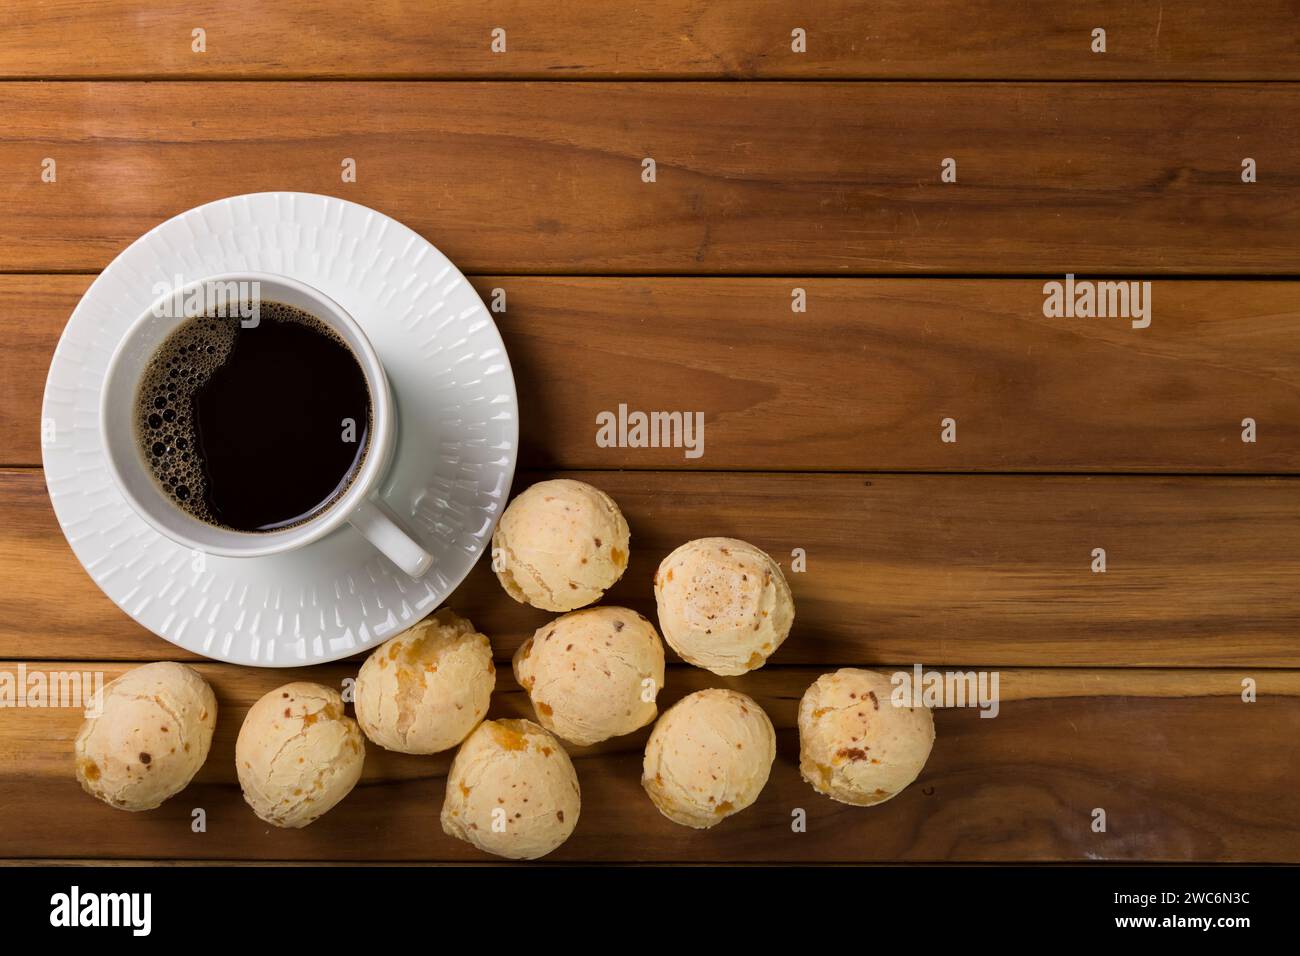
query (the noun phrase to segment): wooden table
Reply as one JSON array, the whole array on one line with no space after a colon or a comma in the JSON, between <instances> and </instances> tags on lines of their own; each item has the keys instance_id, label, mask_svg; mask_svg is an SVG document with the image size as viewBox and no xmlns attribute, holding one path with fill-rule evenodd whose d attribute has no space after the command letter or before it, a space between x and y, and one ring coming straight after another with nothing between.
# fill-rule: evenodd
<instances>
[{"instance_id":1,"label":"wooden table","mask_svg":"<svg viewBox=\"0 0 1300 956\"><path fill-rule=\"evenodd\" d=\"M634 532L631 569L607 600L652 612L650 574L670 548L701 533L742 536L784 560L804 548L808 569L789 575L799 609L792 637L763 670L729 680L674 663L662 701L721 684L756 696L779 728L778 761L759 803L707 833L662 819L638 786L644 732L573 752L585 795L581 824L553 861L1300 861L1300 306L1300 2L1263 0L1250 4L952 0L489 3L197 2L8 0L0 57L0 669L99 670L110 678L141 661L194 658L144 631L103 597L73 557L52 514L39 466L41 386L61 327L95 273L144 230L196 204L235 193L286 188L339 195L396 216L438 244L487 296L504 288L509 310L498 318L520 385L524 441L518 489L546 474L573 474L607 489L625 509ZM362 783L339 808L305 831L277 832L252 817L234 780L233 741L247 705L289 677L337 683L357 670L357 660L290 673L199 663L222 704L215 750L191 789L150 814L120 814L82 794L69 751L81 714L69 709L0 710L0 858L35 859L475 861L485 857L441 833L437 819L448 760L369 751ZM794 716L800 694L818 674L842 665L911 666L1000 672L1002 701L996 720L956 707L937 712L937 746L920 780L895 800L871 810L833 804L799 780ZM1069 274L1151 281L1152 322L1045 316L1043 283ZM703 411L706 453L596 446L595 415L619 407ZM490 635L502 662L549 615L513 604L482 564L448 602ZM502 668L494 712L526 715L529 704ZM207 809L207 833L191 832L192 808ZM807 810L807 833L791 832L794 809ZM956 421L956 443L941 441L943 419Z\"/></svg>"}]
</instances>

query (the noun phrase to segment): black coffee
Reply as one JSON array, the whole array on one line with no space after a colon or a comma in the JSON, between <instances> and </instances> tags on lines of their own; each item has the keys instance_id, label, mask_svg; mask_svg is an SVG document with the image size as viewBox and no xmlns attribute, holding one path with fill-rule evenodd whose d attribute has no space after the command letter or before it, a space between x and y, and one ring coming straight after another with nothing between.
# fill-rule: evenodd
<instances>
[{"instance_id":1,"label":"black coffee","mask_svg":"<svg viewBox=\"0 0 1300 956\"><path fill-rule=\"evenodd\" d=\"M244 532L270 532L305 522L331 505L348 487L368 452L372 406L364 373L354 354L335 332L311 314L285 304L261 302L258 324L244 329L239 318L201 317L184 319L151 357L137 395L137 434L143 455L159 484L181 508L208 524Z\"/></svg>"}]
</instances>

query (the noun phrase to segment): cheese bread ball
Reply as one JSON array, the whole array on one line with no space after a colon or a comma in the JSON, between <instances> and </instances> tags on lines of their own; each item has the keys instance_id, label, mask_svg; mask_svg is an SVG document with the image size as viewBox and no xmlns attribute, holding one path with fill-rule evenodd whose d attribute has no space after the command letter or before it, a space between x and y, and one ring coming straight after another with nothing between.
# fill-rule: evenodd
<instances>
[{"instance_id":1,"label":"cheese bread ball","mask_svg":"<svg viewBox=\"0 0 1300 956\"><path fill-rule=\"evenodd\" d=\"M345 715L342 697L332 687L308 682L294 682L267 693L251 707L241 727L236 744L237 775L247 803L261 820L283 828L300 828L309 825L347 796L361 776L364 757L364 740L356 722Z\"/></svg>"},{"instance_id":2,"label":"cheese bread ball","mask_svg":"<svg viewBox=\"0 0 1300 956\"><path fill-rule=\"evenodd\" d=\"M76 775L84 791L113 806L128 811L151 810L187 786L208 757L218 708L212 689L194 669L178 663L162 662L139 666L104 686L92 699L74 744Z\"/></svg>"},{"instance_id":3,"label":"cheese bread ball","mask_svg":"<svg viewBox=\"0 0 1300 956\"><path fill-rule=\"evenodd\" d=\"M638 613L619 607L597 607L569 613L537 630L517 651L512 664L517 682L528 692L541 725L573 744L588 745L633 731L653 721L657 714L655 698L664 681L665 660L663 646L652 624Z\"/></svg>"},{"instance_id":4,"label":"cheese bread ball","mask_svg":"<svg viewBox=\"0 0 1300 956\"><path fill-rule=\"evenodd\" d=\"M355 706L358 722L368 738L386 749L411 754L432 754L458 745L486 714L495 684L495 668L488 638L475 630L470 622L445 608L378 647L362 664L355 687Z\"/></svg>"},{"instance_id":5,"label":"cheese bread ball","mask_svg":"<svg viewBox=\"0 0 1300 956\"><path fill-rule=\"evenodd\" d=\"M805 692L799 706L800 766L802 777L821 793L846 804L868 806L890 800L918 777L931 751L935 735L933 718L929 707L896 707L890 698L893 687L889 678L875 671L847 668L820 676Z\"/></svg>"},{"instance_id":6,"label":"cheese bread ball","mask_svg":"<svg viewBox=\"0 0 1300 956\"><path fill-rule=\"evenodd\" d=\"M688 541L667 556L659 566L654 583L660 628L665 640L687 662L723 676L737 676L762 666L787 637L795 615L792 594L779 565L763 551L738 539L715 537Z\"/></svg>"},{"instance_id":7,"label":"cheese bread ball","mask_svg":"<svg viewBox=\"0 0 1300 956\"><path fill-rule=\"evenodd\" d=\"M739 692L721 689L707 689L688 695L664 713L653 730L644 755L642 785L660 812L676 823L698 829L708 828L753 804L766 783L775 757L776 739L770 719L753 699Z\"/></svg>"},{"instance_id":8,"label":"cheese bread ball","mask_svg":"<svg viewBox=\"0 0 1300 956\"><path fill-rule=\"evenodd\" d=\"M527 720L491 720L481 723L462 745L451 765L441 817L444 832L483 851L511 859L537 859L559 847L574 831L580 812L580 790L574 766L559 741L539 725Z\"/></svg>"},{"instance_id":9,"label":"cheese bread ball","mask_svg":"<svg viewBox=\"0 0 1300 956\"><path fill-rule=\"evenodd\" d=\"M550 611L568 611L594 603L621 577L628 563L630 531L620 509L607 494L588 484L567 478L536 483L517 497L507 507L493 535L493 557L497 575L506 592L517 601Z\"/></svg>"}]
</instances>

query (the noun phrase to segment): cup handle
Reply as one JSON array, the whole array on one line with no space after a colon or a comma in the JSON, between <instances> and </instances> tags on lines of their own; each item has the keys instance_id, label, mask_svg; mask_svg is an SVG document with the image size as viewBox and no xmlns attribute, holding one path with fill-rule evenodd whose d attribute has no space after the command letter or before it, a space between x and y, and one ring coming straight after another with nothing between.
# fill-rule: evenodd
<instances>
[{"instance_id":1,"label":"cup handle","mask_svg":"<svg viewBox=\"0 0 1300 956\"><path fill-rule=\"evenodd\" d=\"M432 556L422 548L375 502L367 499L360 502L349 517L349 523L373 545L409 576L417 578L427 572L433 561Z\"/></svg>"}]
</instances>

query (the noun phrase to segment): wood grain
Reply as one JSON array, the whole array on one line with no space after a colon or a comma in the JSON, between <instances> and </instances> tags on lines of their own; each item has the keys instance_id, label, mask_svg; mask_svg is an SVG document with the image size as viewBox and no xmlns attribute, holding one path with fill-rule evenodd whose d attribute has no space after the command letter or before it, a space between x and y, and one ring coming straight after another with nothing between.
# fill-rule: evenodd
<instances>
[{"instance_id":1,"label":"wood grain","mask_svg":"<svg viewBox=\"0 0 1300 956\"><path fill-rule=\"evenodd\" d=\"M393 215L430 239L464 270L483 273L883 274L980 273L1293 274L1300 259L1300 86L1207 84L766 83L745 88L733 83L65 83L7 83L0 156L0 271L94 271L156 223L203 202L238 193L289 188L340 195ZM940 183L940 162L950 156L958 161L958 183ZM1242 157L1258 161L1259 182L1241 183ZM357 183L340 182L343 159L357 162ZM58 182L41 181L44 158L57 160ZM657 161L657 182L642 182L642 161Z\"/></svg>"},{"instance_id":2,"label":"wood grain","mask_svg":"<svg viewBox=\"0 0 1300 956\"><path fill-rule=\"evenodd\" d=\"M638 785L647 730L574 753L585 801L577 832L550 862L1300 861L1300 324L1294 282L1300 250L1300 0L1232 4L970 0L657 0L652 4L456 0L136 2L132 0L7 0L0 30L0 274L0 305L0 672L77 670L116 676L136 661L195 658L141 629L98 590L63 540L38 471L41 388L58 333L93 274L150 227L197 204L238 193L286 188L337 195L393 215L436 243L484 292L503 287L510 306L498 319L521 388L524 443L516 489L557 472L597 483L621 503L634 532L631 568L606 598L655 617L649 579L662 556L689 537L721 533L750 539L783 561L805 548L808 570L789 575L799 609L793 635L763 670L728 680L673 662L661 706L704 686L730 686L755 696L778 726L779 758L759 803L710 832L688 831L661 818ZM292 678L342 685L360 659L296 672L198 663L222 702L215 751L191 788L152 814L120 814L82 794L71 773L78 708L0 708L0 866L95 857L115 863L327 860L491 864L437 824L450 756L411 758L370 747L361 786L309 830L280 832L255 820L232 773L234 736L251 701ZM795 706L813 678L842 664L905 668L918 661L935 669L1001 669L1000 716L941 709L936 748L919 782L883 807L851 809L818 796L798 778ZM1153 325L1042 317L1042 282L1065 273L1155 280ZM594 416L618 408L703 412L706 454L596 446ZM552 615L512 603L482 561L448 602L491 636L500 662ZM530 715L527 700L502 666L493 715ZM942 417L958 420L958 443L939 442ZM790 312L792 287L808 290L808 313ZM492 28L507 29L508 53L490 52ZM958 183L939 182L944 157L957 159ZM208 833L191 832L192 808L208 811ZM1239 440L1244 417L1259 423L1258 443ZM1106 548L1107 573L1090 573L1093 548ZM1107 30L1106 54L1089 51L1093 28ZM790 51L792 28L807 30L807 53ZM357 183L339 181L344 157L357 161ZM1241 183L1244 158L1258 162L1259 182ZM657 182L641 182L643 158L656 159ZM193 28L206 30L207 52L191 52ZM1240 700L1245 679L1258 682L1258 703ZM1094 808L1107 811L1107 833L1092 833ZM807 833L791 832L794 810L807 810ZM41 181L44 159L57 161L57 182Z\"/></svg>"},{"instance_id":3,"label":"wood grain","mask_svg":"<svg viewBox=\"0 0 1300 956\"><path fill-rule=\"evenodd\" d=\"M1152 284L1153 324L1137 330L1125 319L1044 319L1041 280L929 280L612 278L488 276L473 280L486 302L503 289L508 311L497 316L521 395L522 467L747 470L1099 471L1296 473L1300 467L1300 311L1294 282L1158 281ZM42 386L62 327L91 279L85 276L0 276L0 465L38 465ZM698 412L706 417L703 455L689 459L682 448L600 448L595 441L598 413L628 409ZM944 416L958 421L958 442L947 445L939 439ZM791 312L791 289L807 291L808 312ZM1240 441L1245 416L1257 422L1258 442Z\"/></svg>"},{"instance_id":4,"label":"wood grain","mask_svg":"<svg viewBox=\"0 0 1300 956\"><path fill-rule=\"evenodd\" d=\"M1254 0L1246 13L1225 4L1147 4L1121 0L1091 0L1086 6L1039 0L1010 4L1000 0L876 0L869 4L844 0L710 0L658 0L644 6L575 0L560 4L470 0L366 3L363 15L345 0L223 0L141 4L138 0L8 0L6 31L0 35L0 76L10 78L72 77L101 78L437 77L744 78L1299 79L1295 26L1300 8L1293 0ZM507 29L507 53L492 54L489 40L494 27ZM1107 30L1107 53L1091 53L1091 31L1098 26ZM791 53L791 29L807 30L806 54ZM206 29L206 53L192 52L192 29Z\"/></svg>"},{"instance_id":5,"label":"wood grain","mask_svg":"<svg viewBox=\"0 0 1300 956\"><path fill-rule=\"evenodd\" d=\"M605 598L655 617L650 580L660 559L687 539L712 534L742 537L769 551L789 570L793 548L806 549L807 571L789 575L797 606L795 629L773 660L779 665L918 661L937 664L1025 666L1295 666L1300 664L1300 552L1300 479L936 476L573 472L614 495L633 529L630 569ZM191 657L140 628L107 600L77 563L57 526L38 472L0 472L0 657L145 660ZM512 602L482 561L446 603L472 619L506 656L553 615ZM1107 549L1107 573L1091 573L1092 549ZM544 475L526 472L515 479L518 491Z\"/></svg>"},{"instance_id":6,"label":"wood grain","mask_svg":"<svg viewBox=\"0 0 1300 956\"><path fill-rule=\"evenodd\" d=\"M919 780L894 800L874 808L849 808L817 795L798 777L795 717L799 697L821 668L768 668L741 678L721 679L694 668L671 668L661 702L666 705L703 686L729 686L754 696L778 728L778 758L759 802L710 831L696 832L670 823L656 812L638 785L646 730L589 748L571 748L583 790L582 816L574 836L548 860L712 861L1143 860L1300 861L1300 806L1291 798L1300 780L1300 676L1283 671L1258 674L1258 702L1242 703L1240 672L1012 670L1000 674L1001 704L996 719L981 719L973 708L936 711L936 746ZM305 831L278 831L257 821L242 801L233 770L233 744L247 707L264 693L292 679L313 679L337 686L356 669L338 664L284 673L205 663L198 667L217 692L220 710L213 751L192 787L154 812L125 815L85 796L73 779L70 744L82 717L77 709L13 709L0 720L0 804L25 826L0 828L0 857L76 857L92 846L104 857L481 861L489 858L442 834L437 818L450 755L411 758L369 746L361 784L343 803ZM502 670L492 716L529 716L527 699ZM123 671L119 665L57 662L47 670L99 668L107 681ZM799 807L807 812L807 833L791 832L791 813ZM191 810L207 810L208 832L191 832ZM1099 806L1107 813L1107 833L1091 832L1092 812Z\"/></svg>"}]
</instances>

